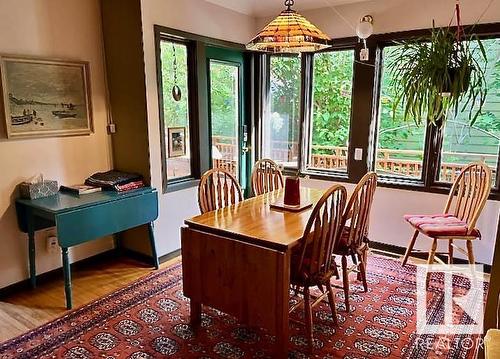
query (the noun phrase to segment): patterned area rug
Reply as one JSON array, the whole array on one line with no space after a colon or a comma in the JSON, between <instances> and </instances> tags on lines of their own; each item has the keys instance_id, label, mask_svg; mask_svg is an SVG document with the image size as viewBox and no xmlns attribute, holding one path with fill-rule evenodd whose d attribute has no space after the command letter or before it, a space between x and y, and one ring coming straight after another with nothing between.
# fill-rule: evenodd
<instances>
[{"instance_id":1,"label":"patterned area rug","mask_svg":"<svg viewBox=\"0 0 500 359\"><path fill-rule=\"evenodd\" d=\"M189 299L183 296L181 264L176 264L166 269L158 271L128 286L30 332L0 345L0 358L119 358L142 359L167 357L186 358L272 358L272 348L274 337L264 330L242 326L233 318L219 311L205 307L200 330L195 334L189 325ZM350 359L373 358L473 358L476 338L472 336L416 336L416 269L411 264L404 268L396 260L372 255L369 259L368 271L369 293L364 293L360 284L352 276L351 312L346 314L343 302L343 292L336 289L336 301L338 310L339 328L334 328L328 304L323 303L314 308L314 352L308 356L303 326L290 321L290 358L341 358ZM443 319L443 279L436 275L432 277L427 297L428 303L427 315L430 321L438 323ZM468 282L454 277L454 293L465 294L468 290ZM472 321L462 311L454 309L454 322L467 323ZM302 309L292 315L297 319L303 319Z\"/></svg>"}]
</instances>

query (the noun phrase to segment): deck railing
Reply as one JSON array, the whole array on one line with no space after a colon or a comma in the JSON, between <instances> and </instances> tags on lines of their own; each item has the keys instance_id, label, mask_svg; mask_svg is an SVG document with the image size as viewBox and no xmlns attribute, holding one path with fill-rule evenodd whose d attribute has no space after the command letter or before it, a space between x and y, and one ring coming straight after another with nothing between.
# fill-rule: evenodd
<instances>
[{"instance_id":1,"label":"deck railing","mask_svg":"<svg viewBox=\"0 0 500 359\"><path fill-rule=\"evenodd\" d=\"M422 174L422 165L423 151L410 150L378 149L376 166L378 171L382 173L397 175L409 178L420 178ZM324 146L313 146L310 164L310 167L316 169L347 169L348 147ZM222 156L222 159L214 160L214 166L219 167L223 167L236 174L237 145L234 137L213 137L213 145L218 149ZM298 144L291 144L287 142L276 141L272 144L271 157L278 162L289 162L297 159L298 155ZM488 163L496 163L497 157L496 155L449 152L443 152L443 158L450 156L462 158L467 163L479 161L485 161ZM443 162L441 165L441 180L449 182L453 182L463 168L467 165L463 163ZM493 165L491 170L495 171Z\"/></svg>"}]
</instances>

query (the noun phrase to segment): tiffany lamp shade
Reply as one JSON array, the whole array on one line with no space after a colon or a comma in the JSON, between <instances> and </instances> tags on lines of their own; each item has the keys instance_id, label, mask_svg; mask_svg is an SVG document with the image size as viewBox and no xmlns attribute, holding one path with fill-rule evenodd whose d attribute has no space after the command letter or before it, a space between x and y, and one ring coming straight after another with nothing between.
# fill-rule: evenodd
<instances>
[{"instance_id":1,"label":"tiffany lamp shade","mask_svg":"<svg viewBox=\"0 0 500 359\"><path fill-rule=\"evenodd\" d=\"M284 5L288 8L283 10L280 15L265 27L247 46L247 50L281 53L291 53L312 52L327 48L331 46L331 39L314 25L301 15L291 8L294 4L294 0L286 0Z\"/></svg>"}]
</instances>

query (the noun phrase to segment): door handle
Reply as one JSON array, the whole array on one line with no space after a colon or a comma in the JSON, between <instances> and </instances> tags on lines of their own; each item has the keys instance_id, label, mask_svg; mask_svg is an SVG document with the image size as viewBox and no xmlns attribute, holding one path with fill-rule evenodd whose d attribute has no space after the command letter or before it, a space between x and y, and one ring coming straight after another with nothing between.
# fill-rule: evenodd
<instances>
[{"instance_id":1,"label":"door handle","mask_svg":"<svg viewBox=\"0 0 500 359\"><path fill-rule=\"evenodd\" d=\"M251 150L251 146L244 146L242 147L242 151L243 153L247 153Z\"/></svg>"}]
</instances>

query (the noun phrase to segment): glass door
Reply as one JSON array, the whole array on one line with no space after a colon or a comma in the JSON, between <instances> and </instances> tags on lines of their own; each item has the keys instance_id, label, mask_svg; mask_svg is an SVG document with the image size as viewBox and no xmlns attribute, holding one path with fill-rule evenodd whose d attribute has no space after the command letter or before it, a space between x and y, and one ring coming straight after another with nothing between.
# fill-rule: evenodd
<instances>
[{"instance_id":1,"label":"glass door","mask_svg":"<svg viewBox=\"0 0 500 359\"><path fill-rule=\"evenodd\" d=\"M207 50L209 112L211 144L211 161L212 168L222 168L233 174L239 181L244 190L247 186L247 166L248 138L244 107L244 60L243 53L239 51L210 47Z\"/></svg>"}]
</instances>

